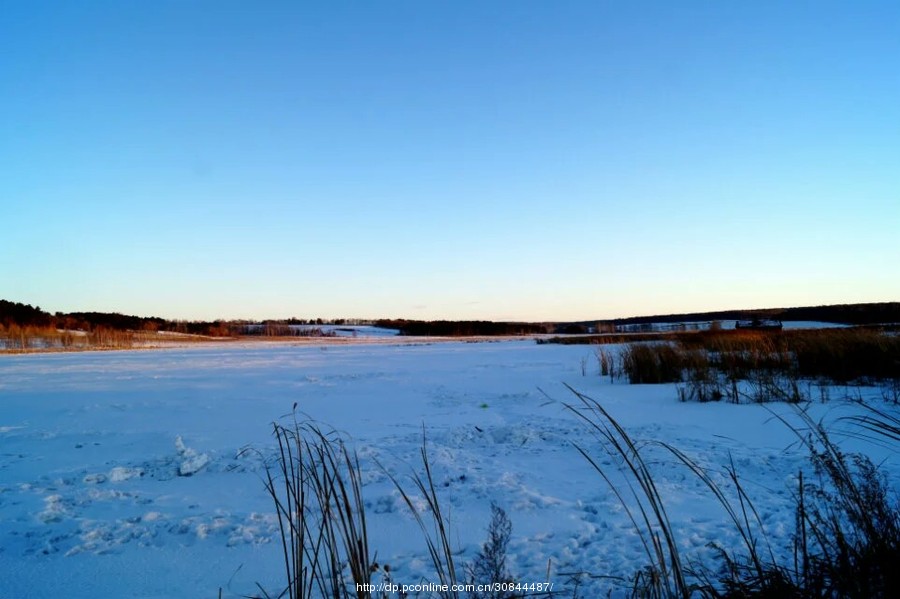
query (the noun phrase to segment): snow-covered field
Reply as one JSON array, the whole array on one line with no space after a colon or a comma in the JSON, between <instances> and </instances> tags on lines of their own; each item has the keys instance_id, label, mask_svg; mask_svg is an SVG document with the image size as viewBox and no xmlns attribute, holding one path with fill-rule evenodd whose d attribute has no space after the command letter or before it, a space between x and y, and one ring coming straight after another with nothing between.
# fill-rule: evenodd
<instances>
[{"instance_id":1,"label":"snow-covered field","mask_svg":"<svg viewBox=\"0 0 900 599\"><path fill-rule=\"evenodd\" d=\"M351 436L364 464L371 546L381 563L391 564L396 583L433 581L423 540L396 490L374 460L401 478L421 467L418 456L424 434L461 561L471 557L484 539L492 501L507 511L513 523L510 570L523 582L546 581L548 565L557 590L578 572L626 576L646 562L638 539L611 492L574 447L581 444L612 469L616 467L582 423L561 404L576 401L564 382L601 402L637 438L667 441L715 469L732 456L775 544L787 545L793 516L789 507L796 472L807 463L791 432L762 406L678 403L673 385L639 386L599 378L590 346L537 345L532 341L401 344L205 344L167 350L0 356L0 597L198 597L235 596L257 592L256 583L278 594L282 575L281 551L272 502L262 485L263 461L274 456L271 422L296 409ZM686 554L710 559L709 541L736 546L737 537L700 482L661 451L656 456L657 481ZM849 439L848 448L865 450L894 474L899 470L890 450ZM813 414L833 419L858 409L839 399L809 407ZM610 582L604 579L584 579L596 591ZM770 409L791 418L789 406L771 404ZM588 376L581 375L582 359L588 359Z\"/></svg>"}]
</instances>

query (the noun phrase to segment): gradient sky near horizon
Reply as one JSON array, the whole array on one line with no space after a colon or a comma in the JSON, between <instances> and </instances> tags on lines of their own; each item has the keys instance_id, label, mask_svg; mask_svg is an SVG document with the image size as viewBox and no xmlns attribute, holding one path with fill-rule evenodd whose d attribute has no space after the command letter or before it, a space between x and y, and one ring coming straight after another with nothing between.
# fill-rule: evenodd
<instances>
[{"instance_id":1,"label":"gradient sky near horizon","mask_svg":"<svg viewBox=\"0 0 900 599\"><path fill-rule=\"evenodd\" d=\"M3 1L0 19L0 298L39 305L49 311L103 310L175 318L381 317L569 320L722 309L900 300L900 2L467 2L216 2Z\"/></svg>"}]
</instances>

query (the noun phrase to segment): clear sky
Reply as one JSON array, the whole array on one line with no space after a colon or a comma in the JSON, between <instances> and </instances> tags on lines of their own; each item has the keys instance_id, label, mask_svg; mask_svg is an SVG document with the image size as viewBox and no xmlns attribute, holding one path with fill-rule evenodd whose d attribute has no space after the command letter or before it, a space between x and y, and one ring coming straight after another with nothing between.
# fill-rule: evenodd
<instances>
[{"instance_id":1,"label":"clear sky","mask_svg":"<svg viewBox=\"0 0 900 599\"><path fill-rule=\"evenodd\" d=\"M240 1L56 2L0 0L0 297L55 311L102 310L177 318L379 317L565 320L702 310L900 300L900 2L569 1L260 2Z\"/></svg>"}]
</instances>

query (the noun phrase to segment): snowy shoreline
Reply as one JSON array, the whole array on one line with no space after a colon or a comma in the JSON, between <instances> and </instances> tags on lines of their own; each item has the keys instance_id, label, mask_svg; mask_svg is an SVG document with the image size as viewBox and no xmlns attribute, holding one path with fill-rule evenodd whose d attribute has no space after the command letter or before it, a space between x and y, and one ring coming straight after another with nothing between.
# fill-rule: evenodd
<instances>
[{"instance_id":1,"label":"snowy shoreline","mask_svg":"<svg viewBox=\"0 0 900 599\"><path fill-rule=\"evenodd\" d=\"M0 348L0 359L4 356L17 355L110 352L120 352L183 349L205 349L218 346L241 348L292 346L298 347L304 346L393 345L413 345L443 343L486 343L546 339L554 335L486 336L462 336L458 337L436 336L397 336L279 337L264 337L254 336L219 338L202 338L186 340L175 339L136 343L130 347L63 347L16 349Z\"/></svg>"}]
</instances>

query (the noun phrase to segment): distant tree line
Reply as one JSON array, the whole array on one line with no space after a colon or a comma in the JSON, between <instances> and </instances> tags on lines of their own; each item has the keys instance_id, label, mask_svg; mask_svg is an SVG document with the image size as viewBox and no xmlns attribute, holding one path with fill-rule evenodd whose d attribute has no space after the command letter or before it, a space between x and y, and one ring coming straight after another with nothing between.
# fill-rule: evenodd
<instances>
[{"instance_id":1,"label":"distant tree line","mask_svg":"<svg viewBox=\"0 0 900 599\"><path fill-rule=\"evenodd\" d=\"M621 325L663 323L700 322L731 320L749 320L753 318L770 319L785 321L813 321L852 325L859 325L893 323L900 323L900 302L885 302L879 303L845 304L836 305L748 310L735 310L631 317L599 321L599 325Z\"/></svg>"},{"instance_id":2,"label":"distant tree line","mask_svg":"<svg viewBox=\"0 0 900 599\"><path fill-rule=\"evenodd\" d=\"M48 313L41 310L40 307L36 307L26 304L4 300L0 300L0 324L8 325L44 327L49 326L53 323L53 317Z\"/></svg>"},{"instance_id":3,"label":"distant tree line","mask_svg":"<svg viewBox=\"0 0 900 599\"><path fill-rule=\"evenodd\" d=\"M320 318L253 321L243 320L188 321L184 320L169 320L158 317L145 317L103 312L78 312L50 314L37 306L4 300L0 300L0 333L9 336L13 330L17 336L36 333L43 329L92 332L126 331L167 332L218 337L249 335L272 336L333 336L333 332L322 329L322 325L348 326L368 323L359 319L326 319Z\"/></svg>"},{"instance_id":4,"label":"distant tree line","mask_svg":"<svg viewBox=\"0 0 900 599\"><path fill-rule=\"evenodd\" d=\"M95 312L48 313L37 306L4 300L0 300L0 330L8 333L13 330L19 331L25 329L55 329L71 331L97 332L104 331L166 331L213 336L231 336L230 324L219 321L210 322L186 321L172 321L157 317L142 317L117 313Z\"/></svg>"},{"instance_id":5,"label":"distant tree line","mask_svg":"<svg viewBox=\"0 0 900 599\"><path fill-rule=\"evenodd\" d=\"M382 319L375 322L376 326L385 328L398 329L401 335L414 336L495 336L541 334L547 333L554 330L554 325L543 323L502 322L482 321L449 321L445 320L427 321L396 319Z\"/></svg>"},{"instance_id":6,"label":"distant tree line","mask_svg":"<svg viewBox=\"0 0 900 599\"><path fill-rule=\"evenodd\" d=\"M271 322L278 322L279 324L298 325L331 325L342 326L346 325L350 326L355 325L366 325L371 324L371 321L362 319L350 318L324 319L321 318L309 319L290 318L285 320L273 321Z\"/></svg>"},{"instance_id":7,"label":"distant tree line","mask_svg":"<svg viewBox=\"0 0 900 599\"><path fill-rule=\"evenodd\" d=\"M328 330L309 322L291 318L289 321L277 321L269 320L259 323L232 325L231 329L234 334L240 335L274 337L336 337L336 331Z\"/></svg>"},{"instance_id":8,"label":"distant tree line","mask_svg":"<svg viewBox=\"0 0 900 599\"><path fill-rule=\"evenodd\" d=\"M159 331L219 337L247 335L286 336L314 336L330 334L318 326L327 325L341 326L367 324L399 330L402 336L507 336L554 333L567 334L614 331L616 326L656 323L675 323L748 319L755 317L788 321L816 321L855 325L891 323L900 323L900 302L894 302L783 308L760 310L740 310L634 317L599 321L564 323L536 323L514 322L383 319L372 322L355 319L292 318L281 320L250 321L242 320L188 321L100 312L49 313L36 306L0 299L0 332L9 337L12 332L24 336L23 329L38 329L94 332L101 331ZM299 328L295 325L305 325L312 328Z\"/></svg>"}]
</instances>

